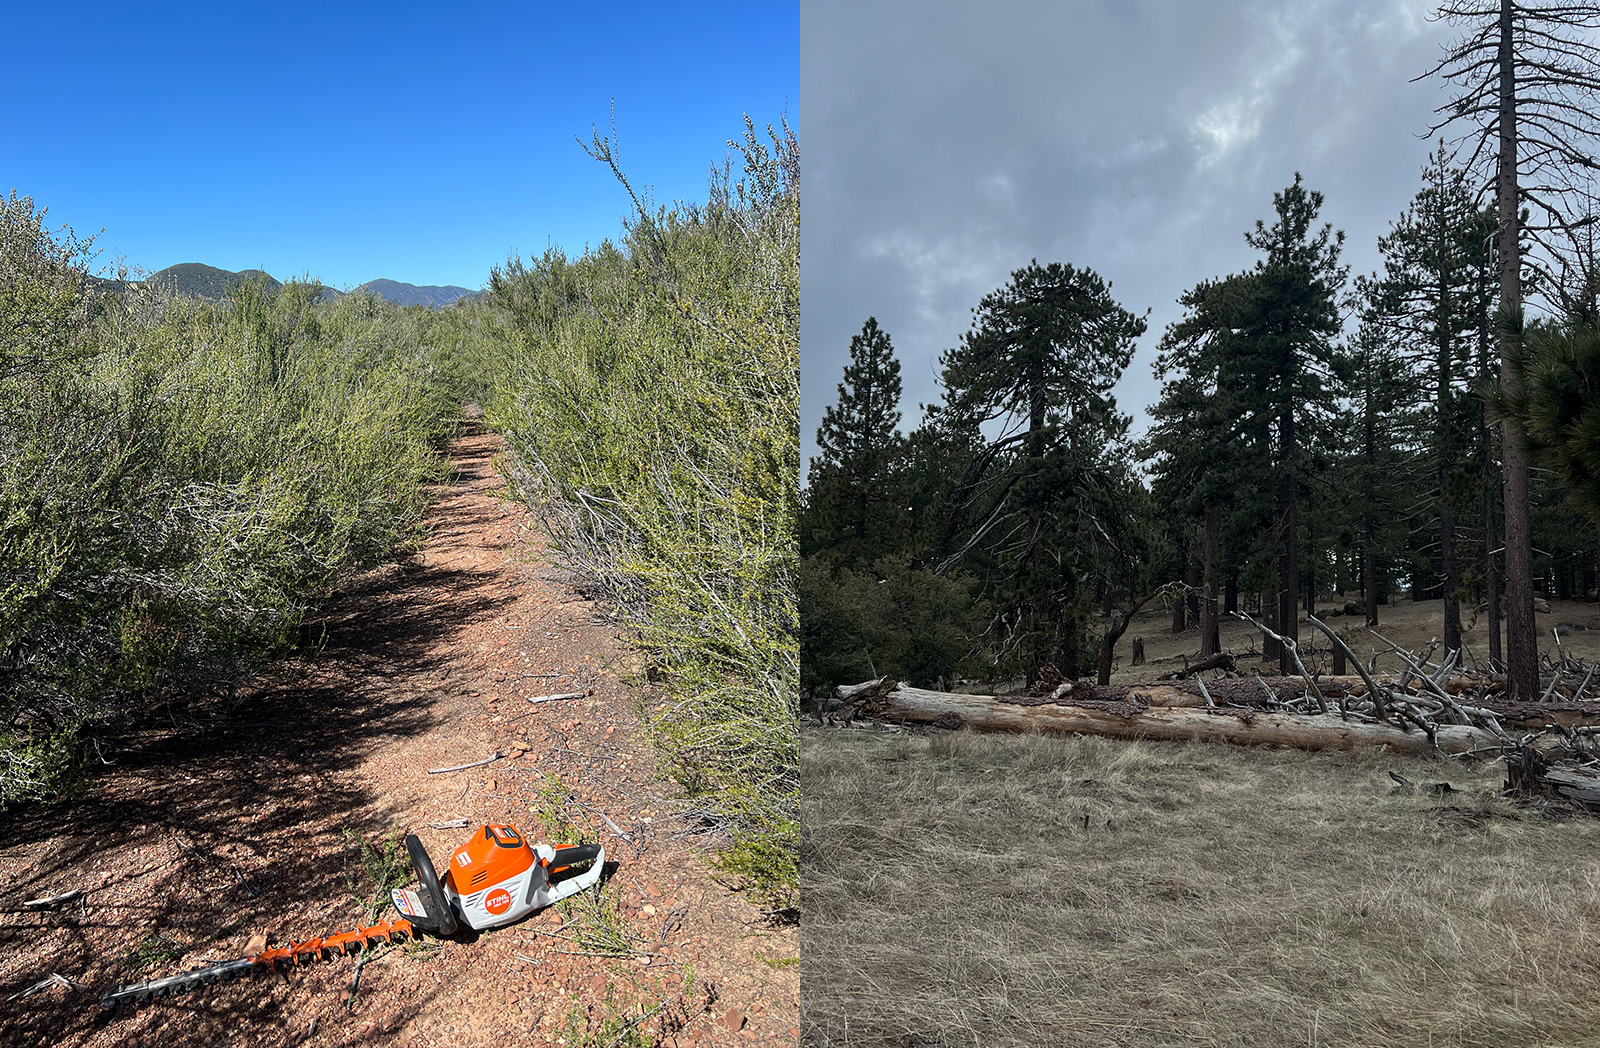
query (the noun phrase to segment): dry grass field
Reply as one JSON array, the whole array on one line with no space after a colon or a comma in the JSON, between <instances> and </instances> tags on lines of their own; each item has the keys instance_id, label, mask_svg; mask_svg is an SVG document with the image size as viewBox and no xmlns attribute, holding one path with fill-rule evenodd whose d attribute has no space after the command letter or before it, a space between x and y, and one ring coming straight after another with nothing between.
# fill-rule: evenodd
<instances>
[{"instance_id":1,"label":"dry grass field","mask_svg":"<svg viewBox=\"0 0 1600 1048\"><path fill-rule=\"evenodd\" d=\"M1511 803L1500 796L1501 767L1367 753L1323 753L1064 738L814 730L802 734L803 1044L817 1048L1001 1048L1005 1046L1600 1046L1600 819Z\"/></svg>"}]
</instances>

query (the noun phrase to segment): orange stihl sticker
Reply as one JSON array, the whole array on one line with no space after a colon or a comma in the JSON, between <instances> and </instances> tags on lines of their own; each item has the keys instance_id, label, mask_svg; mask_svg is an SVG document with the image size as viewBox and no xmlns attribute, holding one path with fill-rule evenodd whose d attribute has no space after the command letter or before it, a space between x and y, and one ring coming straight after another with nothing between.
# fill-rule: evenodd
<instances>
[{"instance_id":1,"label":"orange stihl sticker","mask_svg":"<svg viewBox=\"0 0 1600 1048\"><path fill-rule=\"evenodd\" d=\"M511 906L511 896L506 890L497 888L489 893L484 900L484 906L490 913L497 915L506 911Z\"/></svg>"}]
</instances>

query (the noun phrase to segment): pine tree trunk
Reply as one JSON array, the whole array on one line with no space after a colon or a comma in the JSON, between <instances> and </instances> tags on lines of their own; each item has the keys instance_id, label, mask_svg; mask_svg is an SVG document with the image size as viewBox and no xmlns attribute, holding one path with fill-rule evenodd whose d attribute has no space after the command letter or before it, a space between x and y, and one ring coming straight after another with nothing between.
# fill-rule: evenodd
<instances>
[{"instance_id":1,"label":"pine tree trunk","mask_svg":"<svg viewBox=\"0 0 1600 1048\"><path fill-rule=\"evenodd\" d=\"M1304 578L1305 586L1303 607L1307 615L1315 615L1317 591L1316 576L1315 513L1308 513L1307 523L1308 533L1307 555Z\"/></svg>"},{"instance_id":2,"label":"pine tree trunk","mask_svg":"<svg viewBox=\"0 0 1600 1048\"><path fill-rule=\"evenodd\" d=\"M1298 533L1294 465L1296 447L1292 406L1285 406L1280 417L1280 446L1282 457L1278 486L1279 540L1281 550L1279 568L1278 619L1277 632L1289 640L1298 641L1299 593ZM1297 671L1287 645L1279 645L1280 672L1287 676Z\"/></svg>"},{"instance_id":3,"label":"pine tree trunk","mask_svg":"<svg viewBox=\"0 0 1600 1048\"><path fill-rule=\"evenodd\" d=\"M1537 636L1533 605L1528 465L1523 433L1509 417L1502 424L1506 593L1506 656L1508 689L1512 697L1532 702L1538 698ZM1499 55L1499 135L1498 178L1500 309L1509 322L1501 325L1500 335L1502 391L1512 400L1521 392L1521 384L1513 365L1518 350L1522 304L1520 280L1518 141L1513 23L1514 0L1501 0Z\"/></svg>"},{"instance_id":4,"label":"pine tree trunk","mask_svg":"<svg viewBox=\"0 0 1600 1048\"><path fill-rule=\"evenodd\" d=\"M1080 674L1079 657L1080 648L1079 635L1081 627L1076 605L1077 591L1077 580L1071 569L1065 566L1065 558L1062 571L1064 600L1061 636L1062 637L1059 668L1064 680L1076 680Z\"/></svg>"},{"instance_id":5,"label":"pine tree trunk","mask_svg":"<svg viewBox=\"0 0 1600 1048\"><path fill-rule=\"evenodd\" d=\"M1486 610L1488 633L1489 664L1492 671L1499 672L1504 668L1502 641L1502 591L1498 557L1496 517L1494 501L1494 482L1492 464L1485 460L1485 487L1483 493L1483 502L1486 557Z\"/></svg>"},{"instance_id":6,"label":"pine tree trunk","mask_svg":"<svg viewBox=\"0 0 1600 1048\"><path fill-rule=\"evenodd\" d=\"M1230 572L1225 576L1223 590L1223 613L1229 615L1236 613L1238 609L1238 579L1236 574Z\"/></svg>"},{"instance_id":7,"label":"pine tree trunk","mask_svg":"<svg viewBox=\"0 0 1600 1048\"><path fill-rule=\"evenodd\" d=\"M1209 656L1220 652L1219 626L1217 612L1217 575L1216 562L1220 531L1221 505L1207 505L1206 510L1206 524L1203 554L1204 598L1201 605L1201 657Z\"/></svg>"},{"instance_id":8,"label":"pine tree trunk","mask_svg":"<svg viewBox=\"0 0 1600 1048\"><path fill-rule=\"evenodd\" d=\"M1186 628L1186 615L1187 601L1181 596L1173 601L1171 631L1174 635L1183 633ZM1188 554L1187 543L1180 539L1178 543L1178 551L1181 567L1181 578L1187 579L1188 573Z\"/></svg>"},{"instance_id":9,"label":"pine tree trunk","mask_svg":"<svg viewBox=\"0 0 1600 1048\"><path fill-rule=\"evenodd\" d=\"M1366 626L1371 628L1379 625L1378 613L1377 584L1374 547L1375 542L1373 518L1368 511L1365 521L1365 541L1361 563L1362 585Z\"/></svg>"},{"instance_id":10,"label":"pine tree trunk","mask_svg":"<svg viewBox=\"0 0 1600 1048\"><path fill-rule=\"evenodd\" d=\"M1281 635L1282 631L1277 624L1277 615L1278 607L1275 600L1276 594L1270 591L1263 591L1259 596L1259 617L1263 624ZM1263 633L1263 659L1280 659L1286 649L1272 636Z\"/></svg>"},{"instance_id":11,"label":"pine tree trunk","mask_svg":"<svg viewBox=\"0 0 1600 1048\"><path fill-rule=\"evenodd\" d=\"M1459 651L1461 644L1461 623L1460 608L1457 592L1459 581L1455 543L1453 510L1446 504L1440 512L1441 546L1441 566L1444 579L1444 618L1443 641L1446 651Z\"/></svg>"},{"instance_id":12,"label":"pine tree trunk","mask_svg":"<svg viewBox=\"0 0 1600 1048\"><path fill-rule=\"evenodd\" d=\"M1107 626L1107 630L1102 639L1100 648L1097 680L1099 685L1109 685L1112 670L1115 646L1123 635L1131 622L1131 615L1115 617ZM1142 640L1135 639L1135 666L1143 662Z\"/></svg>"},{"instance_id":13,"label":"pine tree trunk","mask_svg":"<svg viewBox=\"0 0 1600 1048\"><path fill-rule=\"evenodd\" d=\"M1492 431L1486 404L1479 425L1481 464L1480 493L1484 521L1485 587L1489 665L1492 672L1502 672L1504 663L1501 641L1501 584L1499 567L1495 503L1495 495L1498 485L1494 473ZM1478 353L1480 382L1487 382L1490 374L1487 321L1486 316L1480 327Z\"/></svg>"}]
</instances>

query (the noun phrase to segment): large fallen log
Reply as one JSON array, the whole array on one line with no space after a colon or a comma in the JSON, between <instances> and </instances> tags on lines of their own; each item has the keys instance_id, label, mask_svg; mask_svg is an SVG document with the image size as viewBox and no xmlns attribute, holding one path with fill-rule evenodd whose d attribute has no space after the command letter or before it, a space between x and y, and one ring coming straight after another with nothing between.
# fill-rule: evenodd
<instances>
[{"instance_id":1,"label":"large fallen log","mask_svg":"<svg viewBox=\"0 0 1600 1048\"><path fill-rule=\"evenodd\" d=\"M1069 697L1073 703L1129 700L1151 706L1203 707L1208 705L1200 688L1192 679L1144 684L1100 685L1077 683L1064 691L1058 688L1048 697L1008 700L1026 704L1057 701ZM1508 729L1537 730L1553 723L1569 727L1600 724L1600 702L1547 701L1543 702L1519 702L1508 699L1499 687L1474 702L1476 707L1495 714ZM1256 677L1221 677L1206 681L1206 689L1217 704L1260 707L1289 701L1305 694L1305 681L1298 676L1264 676ZM1318 676L1319 687L1330 700L1361 698L1368 691L1363 680L1356 675ZM1475 678L1457 677L1448 679L1442 689L1452 696L1471 696L1480 682ZM1380 686L1394 686L1400 678L1395 674L1374 675ZM847 690L866 689L877 682L839 688L841 698Z\"/></svg>"},{"instance_id":2,"label":"large fallen log","mask_svg":"<svg viewBox=\"0 0 1600 1048\"><path fill-rule=\"evenodd\" d=\"M1162 705L1145 699L1182 688L1169 685L1131 685L1120 699L1077 699L1076 694L1055 700L1021 697L1013 699L939 692L902 686L885 687L886 681L871 689L852 687L850 698L864 702L863 712L898 722L995 732L1103 735L1114 738L1288 746L1308 750L1386 746L1397 752L1458 754L1476 750L1499 750L1499 740L1488 731L1460 725L1439 725L1432 741L1423 730L1410 731L1360 718L1344 719L1338 715L1281 713L1229 706Z\"/></svg>"}]
</instances>

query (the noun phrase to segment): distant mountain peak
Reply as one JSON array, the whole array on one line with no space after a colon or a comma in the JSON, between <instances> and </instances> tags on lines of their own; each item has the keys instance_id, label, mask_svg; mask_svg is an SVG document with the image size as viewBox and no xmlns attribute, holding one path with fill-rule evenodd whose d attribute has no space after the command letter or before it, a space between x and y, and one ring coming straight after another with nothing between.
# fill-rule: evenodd
<instances>
[{"instance_id":1,"label":"distant mountain peak","mask_svg":"<svg viewBox=\"0 0 1600 1048\"><path fill-rule=\"evenodd\" d=\"M260 281L273 291L283 286L281 282L259 268L235 272L191 261L171 266L147 276L143 282L151 286L168 287L181 294L214 300L225 297L229 288L242 283ZM466 297L479 297L483 292L452 285L418 285L381 278L358 285L384 300L403 306L420 305L435 309L447 307ZM343 293L325 285L322 296L328 300L339 298Z\"/></svg>"},{"instance_id":2,"label":"distant mountain peak","mask_svg":"<svg viewBox=\"0 0 1600 1048\"><path fill-rule=\"evenodd\" d=\"M481 293L462 287L451 285L442 286L434 285L422 286L381 278L366 282L360 286L388 301L403 305L423 305L432 308L442 308L453 304L464 297L475 297Z\"/></svg>"},{"instance_id":3,"label":"distant mountain peak","mask_svg":"<svg viewBox=\"0 0 1600 1048\"><path fill-rule=\"evenodd\" d=\"M193 262L174 265L149 275L144 282L149 285L170 287L182 294L212 299L223 298L230 287L246 282L263 281L270 290L280 288L282 284L263 271L256 269L234 272L200 263Z\"/></svg>"}]
</instances>

